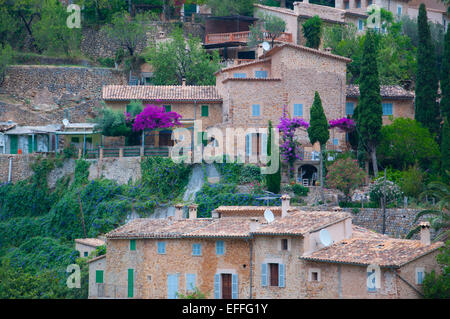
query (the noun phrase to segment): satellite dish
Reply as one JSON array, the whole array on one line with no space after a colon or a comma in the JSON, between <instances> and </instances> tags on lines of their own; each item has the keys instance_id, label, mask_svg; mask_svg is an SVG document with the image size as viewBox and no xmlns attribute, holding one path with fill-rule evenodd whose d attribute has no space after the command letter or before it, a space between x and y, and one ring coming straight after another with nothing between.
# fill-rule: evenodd
<instances>
[{"instance_id":1,"label":"satellite dish","mask_svg":"<svg viewBox=\"0 0 450 319\"><path fill-rule=\"evenodd\" d=\"M264 51L268 51L270 48L270 44L267 42L263 42L262 45L262 49L263 47Z\"/></svg>"},{"instance_id":2,"label":"satellite dish","mask_svg":"<svg viewBox=\"0 0 450 319\"><path fill-rule=\"evenodd\" d=\"M270 209L266 209L264 213L264 217L268 223L270 223L274 220L274 216L271 210Z\"/></svg>"},{"instance_id":3,"label":"satellite dish","mask_svg":"<svg viewBox=\"0 0 450 319\"><path fill-rule=\"evenodd\" d=\"M63 119L62 121L64 126L67 126L69 124L69 120L67 119Z\"/></svg>"},{"instance_id":4,"label":"satellite dish","mask_svg":"<svg viewBox=\"0 0 450 319\"><path fill-rule=\"evenodd\" d=\"M332 244L332 240L330 235L328 231L326 229L322 229L319 234L319 237L321 242L324 246L328 246Z\"/></svg>"}]
</instances>

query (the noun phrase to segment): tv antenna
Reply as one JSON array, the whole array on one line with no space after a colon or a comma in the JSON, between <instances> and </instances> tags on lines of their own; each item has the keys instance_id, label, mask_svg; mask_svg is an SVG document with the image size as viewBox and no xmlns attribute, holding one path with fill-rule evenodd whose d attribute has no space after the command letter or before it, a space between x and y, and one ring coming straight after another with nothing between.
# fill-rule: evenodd
<instances>
[{"instance_id":1,"label":"tv antenna","mask_svg":"<svg viewBox=\"0 0 450 319\"><path fill-rule=\"evenodd\" d=\"M264 217L268 223L270 223L274 220L274 216L271 210L270 209L266 209L264 213Z\"/></svg>"},{"instance_id":2,"label":"tv antenna","mask_svg":"<svg viewBox=\"0 0 450 319\"><path fill-rule=\"evenodd\" d=\"M326 247L332 244L333 242L329 233L326 229L322 229L319 234L319 238L321 243Z\"/></svg>"}]
</instances>

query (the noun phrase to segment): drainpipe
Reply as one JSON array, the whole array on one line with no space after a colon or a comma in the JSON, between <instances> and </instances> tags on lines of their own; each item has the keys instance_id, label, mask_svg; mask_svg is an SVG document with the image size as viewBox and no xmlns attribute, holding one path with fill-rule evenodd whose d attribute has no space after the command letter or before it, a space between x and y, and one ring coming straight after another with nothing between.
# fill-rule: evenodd
<instances>
[{"instance_id":1,"label":"drainpipe","mask_svg":"<svg viewBox=\"0 0 450 319\"><path fill-rule=\"evenodd\" d=\"M8 183L10 183L12 178L12 157L9 157L9 168L8 179Z\"/></svg>"},{"instance_id":2,"label":"drainpipe","mask_svg":"<svg viewBox=\"0 0 450 319\"><path fill-rule=\"evenodd\" d=\"M341 266L339 263L338 268L338 295L340 300L342 297L342 280L341 276L342 276L341 270Z\"/></svg>"},{"instance_id":3,"label":"drainpipe","mask_svg":"<svg viewBox=\"0 0 450 319\"><path fill-rule=\"evenodd\" d=\"M250 276L249 283L249 299L252 299L252 275L253 277L252 270L252 262L253 244L253 236L251 233L249 243L249 260L250 258L249 265Z\"/></svg>"},{"instance_id":4,"label":"drainpipe","mask_svg":"<svg viewBox=\"0 0 450 319\"><path fill-rule=\"evenodd\" d=\"M86 143L86 134L84 134L83 137L83 157L85 157Z\"/></svg>"}]
</instances>

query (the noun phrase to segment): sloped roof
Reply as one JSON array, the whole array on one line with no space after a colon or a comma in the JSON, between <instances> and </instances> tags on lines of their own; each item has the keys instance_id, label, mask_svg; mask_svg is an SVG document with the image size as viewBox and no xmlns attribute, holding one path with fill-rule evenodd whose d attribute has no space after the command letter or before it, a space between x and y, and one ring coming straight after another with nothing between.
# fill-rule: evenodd
<instances>
[{"instance_id":1,"label":"sloped roof","mask_svg":"<svg viewBox=\"0 0 450 319\"><path fill-rule=\"evenodd\" d=\"M403 99L414 99L415 95L413 91L406 90L406 89L398 85L380 85L380 94L382 98ZM357 98L360 96L359 85L347 85L346 92L346 97L352 97Z\"/></svg>"},{"instance_id":2,"label":"sloped roof","mask_svg":"<svg viewBox=\"0 0 450 319\"><path fill-rule=\"evenodd\" d=\"M281 216L281 206L273 206L269 207L265 206L220 206L214 210L219 213L223 216L227 216L240 215L244 214L247 216L263 216L266 209L270 209L273 212L274 216Z\"/></svg>"},{"instance_id":3,"label":"sloped roof","mask_svg":"<svg viewBox=\"0 0 450 319\"><path fill-rule=\"evenodd\" d=\"M118 85L108 85L103 87L102 97L104 100L115 101L139 100L150 101L193 101L195 100L199 102L221 102L222 100L217 91L215 86L154 86L144 85L140 86Z\"/></svg>"},{"instance_id":4,"label":"sloped roof","mask_svg":"<svg viewBox=\"0 0 450 319\"><path fill-rule=\"evenodd\" d=\"M447 6L440 0L410 0L408 3L408 7L413 8L419 8L420 4L423 3L425 4L427 10L445 13L447 12Z\"/></svg>"},{"instance_id":5,"label":"sloped roof","mask_svg":"<svg viewBox=\"0 0 450 319\"><path fill-rule=\"evenodd\" d=\"M315 49L304 46L291 43L282 43L282 44L275 46L270 50L266 52L265 56L268 57L279 51L285 47L288 47L300 50L319 55L326 57L335 59L348 63L350 63L352 60L348 58L330 53L325 51Z\"/></svg>"},{"instance_id":6,"label":"sloped roof","mask_svg":"<svg viewBox=\"0 0 450 319\"><path fill-rule=\"evenodd\" d=\"M80 239L75 239L75 242L78 243L89 246L96 247L101 246L105 244L105 241L97 238L78 238Z\"/></svg>"}]
</instances>

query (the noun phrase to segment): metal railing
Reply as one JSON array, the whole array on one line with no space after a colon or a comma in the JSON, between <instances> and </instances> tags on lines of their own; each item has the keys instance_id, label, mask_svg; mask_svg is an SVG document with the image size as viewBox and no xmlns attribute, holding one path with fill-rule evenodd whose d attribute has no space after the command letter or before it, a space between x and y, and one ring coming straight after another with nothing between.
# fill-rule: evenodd
<instances>
[{"instance_id":1,"label":"metal railing","mask_svg":"<svg viewBox=\"0 0 450 319\"><path fill-rule=\"evenodd\" d=\"M242 32L220 33L211 34L207 34L205 38L205 44L213 44L231 42L240 42L247 43L250 35L250 31L244 31ZM292 34L290 33L283 32L279 37L275 39L275 41L282 42L287 42L292 43ZM266 32L264 32L264 37L266 41L271 40Z\"/></svg>"}]
</instances>

